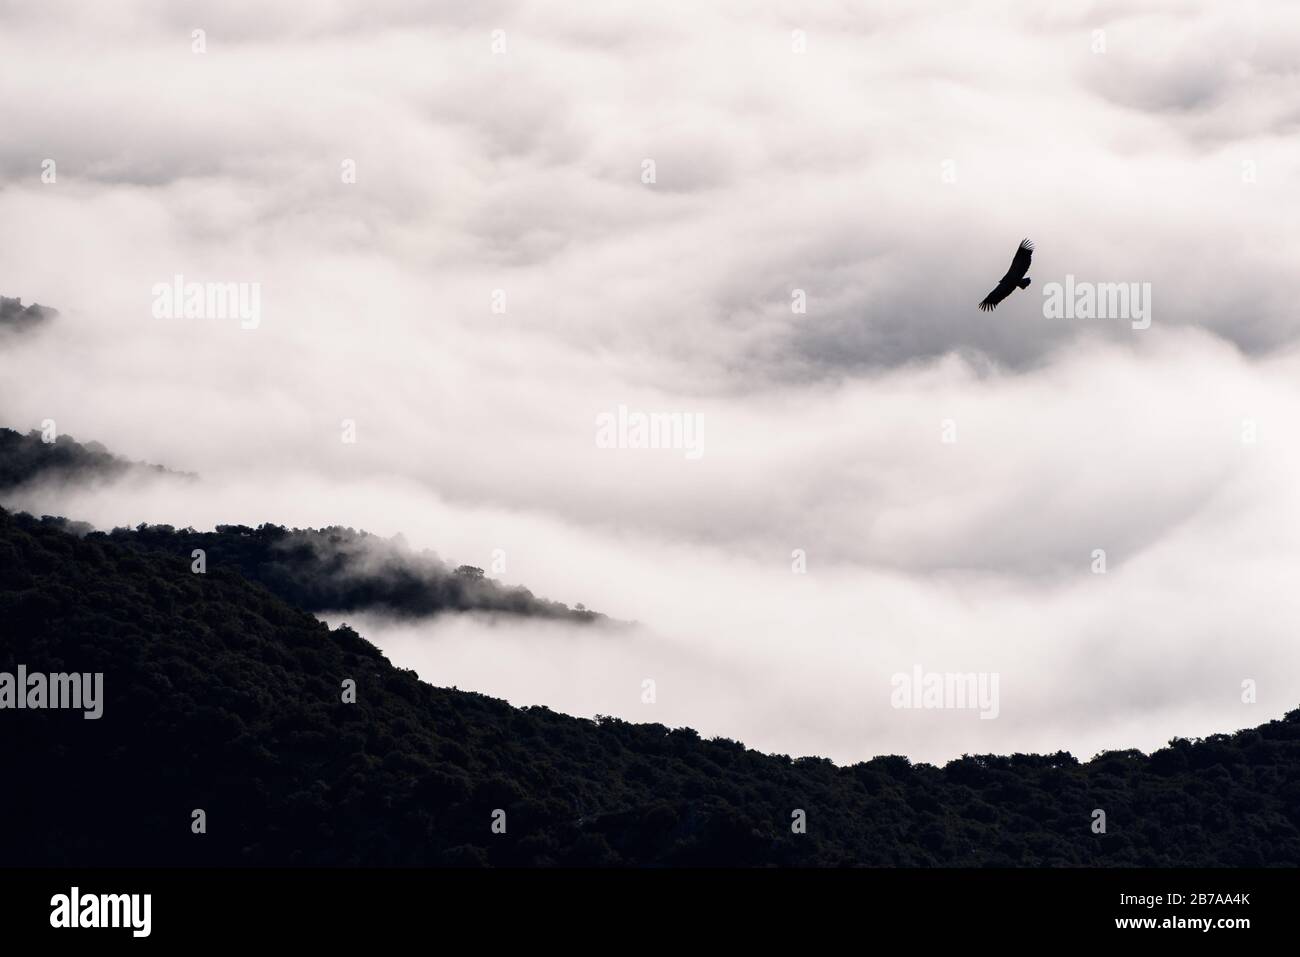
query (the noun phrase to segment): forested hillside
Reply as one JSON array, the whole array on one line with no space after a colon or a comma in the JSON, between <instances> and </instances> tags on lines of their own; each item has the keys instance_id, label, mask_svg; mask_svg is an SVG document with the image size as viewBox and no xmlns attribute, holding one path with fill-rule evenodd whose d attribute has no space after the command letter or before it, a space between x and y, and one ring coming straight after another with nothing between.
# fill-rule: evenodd
<instances>
[{"instance_id":1,"label":"forested hillside","mask_svg":"<svg viewBox=\"0 0 1300 957\"><path fill-rule=\"evenodd\" d=\"M34 430L26 434L0 427L0 490L14 488L33 481L49 482L70 481L82 482L120 478L130 473L191 478L187 474L173 472L160 466L133 462L110 453L103 445L93 442L82 444L67 435L59 435L49 442L43 441L41 433Z\"/></svg>"},{"instance_id":2,"label":"forested hillside","mask_svg":"<svg viewBox=\"0 0 1300 957\"><path fill-rule=\"evenodd\" d=\"M454 611L482 611L589 622L606 616L582 608L572 609L561 603L538 598L525 587L504 585L487 577L480 567L463 565L453 569L431 553L413 551L399 539L388 539L349 528L293 529L267 524L256 527L220 524L213 533L158 525L112 530L106 539L128 547L187 557L202 549L207 565L231 565L247 578L259 583L294 606L311 612L368 610L406 617L418 617Z\"/></svg>"},{"instance_id":3,"label":"forested hillside","mask_svg":"<svg viewBox=\"0 0 1300 957\"><path fill-rule=\"evenodd\" d=\"M0 710L0 753L8 784L0 790L0 864L70 865L168 863L329 864L1135 865L1298 864L1300 856L1300 711L1254 730L1173 745L1149 757L1136 752L1109 752L1083 765L1067 754L968 757L939 768L888 756L845 768L820 759L762 755L730 740L703 740L691 729L579 719L422 683L347 627L332 629L243 576L233 561L193 575L189 558L106 535L84 536L0 511L0 671L104 672L103 717L87 721L76 711ZM1089 829L1095 807L1107 812L1107 834ZM792 811L806 811L807 834L791 833ZM206 812L207 833L191 833L193 810ZM356 682L356 703L342 701L347 680ZM504 811L505 834L491 830L496 810Z\"/></svg>"},{"instance_id":4,"label":"forested hillside","mask_svg":"<svg viewBox=\"0 0 1300 957\"><path fill-rule=\"evenodd\" d=\"M313 612L362 610L415 618L447 611L482 611L589 622L606 618L600 613L540 598L522 586L506 586L490 578L478 566L462 565L453 569L430 552L416 552L401 542L349 528L291 529L269 523L260 526L224 525L209 533L157 524L99 532L87 523L59 520L54 524L77 534L109 538L128 547L187 557L199 548L213 565L233 565L244 576L263 585L294 606ZM36 430L25 434L0 427L0 491L34 483L113 481L133 474L193 480L194 475L132 461L113 454L98 442L81 443L64 434L47 443Z\"/></svg>"}]
</instances>

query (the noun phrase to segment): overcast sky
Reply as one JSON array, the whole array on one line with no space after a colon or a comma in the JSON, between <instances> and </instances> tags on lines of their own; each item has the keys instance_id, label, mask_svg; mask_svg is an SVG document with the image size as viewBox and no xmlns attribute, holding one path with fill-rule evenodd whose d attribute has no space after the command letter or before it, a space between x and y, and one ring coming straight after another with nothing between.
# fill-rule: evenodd
<instances>
[{"instance_id":1,"label":"overcast sky","mask_svg":"<svg viewBox=\"0 0 1300 957\"><path fill-rule=\"evenodd\" d=\"M442 2L0 3L0 292L62 309L55 324L0 344L0 423L27 431L49 418L73 437L203 477L199 483L27 491L3 504L95 522L351 524L487 568L500 548L507 581L641 625L630 633L459 618L415 625L348 620L422 678L572 713L684 724L768 750L853 761L888 752L937 761L972 752L1142 747L1262 723L1300 705L1300 448L1300 269L1300 7L1288 2L710 4ZM891 675L928 671L998 673L1000 715L891 708ZM1077 281L1150 283L1151 328L1116 319L1044 319L1044 286ZM261 320L154 318L153 287L180 274L188 281L258 283ZM617 408L698 416L703 450L598 448L596 418ZM990 313L976 310L1026 235L1036 243L1030 285ZM356 443L341 442L342 420L356 421Z\"/></svg>"}]
</instances>

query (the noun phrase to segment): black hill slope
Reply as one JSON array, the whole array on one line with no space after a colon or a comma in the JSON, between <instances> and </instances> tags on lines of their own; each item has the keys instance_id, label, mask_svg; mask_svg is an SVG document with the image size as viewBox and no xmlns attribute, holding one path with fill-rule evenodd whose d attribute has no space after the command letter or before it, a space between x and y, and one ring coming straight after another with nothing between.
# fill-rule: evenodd
<instances>
[{"instance_id":1,"label":"black hill slope","mask_svg":"<svg viewBox=\"0 0 1300 957\"><path fill-rule=\"evenodd\" d=\"M246 577L261 584L294 606L312 612L371 612L413 618L451 611L475 611L566 620L579 623L608 620L604 614L538 597L524 587L506 585L487 577L479 567L463 565L453 569L429 551L414 551L403 542L348 528L293 529L271 524L257 526L223 525L208 533L153 524L98 533L87 523L59 520L64 530L98 539L105 536L132 549L189 555L201 548L210 564L233 565ZM134 476L192 481L196 476L119 458L97 442L81 443L64 434L47 443L36 430L25 434L0 427L0 493L17 488L50 484L111 482Z\"/></svg>"},{"instance_id":2,"label":"black hill slope","mask_svg":"<svg viewBox=\"0 0 1300 957\"><path fill-rule=\"evenodd\" d=\"M0 295L0 334L10 331L22 333L47 323L59 315L57 310L34 303L24 307L19 297L11 298Z\"/></svg>"},{"instance_id":3,"label":"black hill slope","mask_svg":"<svg viewBox=\"0 0 1300 957\"><path fill-rule=\"evenodd\" d=\"M1250 731L1175 744L1151 756L1113 751L1082 765L1068 754L967 757L939 768L887 756L854 766L760 754L727 740L705 741L690 729L579 719L422 683L347 627L333 630L225 566L192 575L188 556L71 534L58 525L0 511L0 671L104 672L104 716L87 721L76 711L0 710L1 816L0 865L258 864L1213 865L1300 864L1300 711ZM1105 808L1109 832L1096 836L1089 828L1093 808ZM791 833L792 810L806 810L807 834ZM191 833L191 813L206 811L207 834ZM357 703L341 702L343 680L356 680ZM506 811L507 833L491 833L493 810Z\"/></svg>"},{"instance_id":4,"label":"black hill slope","mask_svg":"<svg viewBox=\"0 0 1300 957\"><path fill-rule=\"evenodd\" d=\"M266 524L256 527L220 524L212 533L161 525L141 525L133 529L118 528L106 534L107 539L134 549L189 556L201 548L209 565L233 566L245 577L260 584L295 607L315 613L371 611L410 619L447 612L474 611L566 620L579 623L609 620L603 614L540 598L522 586L508 586L486 576L481 568L465 565L452 569L434 554L409 548L404 542L344 527L301 529ZM90 532L91 538L100 538L102 533Z\"/></svg>"},{"instance_id":5,"label":"black hill slope","mask_svg":"<svg viewBox=\"0 0 1300 957\"><path fill-rule=\"evenodd\" d=\"M12 489L30 483L113 481L131 475L166 476L184 479L192 478L190 474L173 472L161 466L134 462L114 455L97 442L81 443L67 435L60 435L50 442L43 441L40 432L34 430L25 434L0 426L0 490Z\"/></svg>"}]
</instances>

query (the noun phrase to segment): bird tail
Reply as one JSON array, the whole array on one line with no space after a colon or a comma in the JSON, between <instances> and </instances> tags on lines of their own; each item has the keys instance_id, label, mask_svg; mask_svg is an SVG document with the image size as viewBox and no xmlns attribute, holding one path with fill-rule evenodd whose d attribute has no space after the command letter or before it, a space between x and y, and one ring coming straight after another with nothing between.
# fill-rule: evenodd
<instances>
[{"instance_id":1,"label":"bird tail","mask_svg":"<svg viewBox=\"0 0 1300 957\"><path fill-rule=\"evenodd\" d=\"M1025 277L1020 280L1018 284L1019 288L1024 289L1030 285L1031 281L1029 277Z\"/></svg>"}]
</instances>

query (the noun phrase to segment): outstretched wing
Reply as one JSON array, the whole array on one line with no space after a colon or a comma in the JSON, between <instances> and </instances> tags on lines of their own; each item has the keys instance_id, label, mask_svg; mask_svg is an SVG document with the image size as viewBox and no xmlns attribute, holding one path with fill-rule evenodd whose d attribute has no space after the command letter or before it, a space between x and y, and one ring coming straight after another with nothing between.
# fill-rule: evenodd
<instances>
[{"instance_id":1,"label":"outstretched wing","mask_svg":"<svg viewBox=\"0 0 1300 957\"><path fill-rule=\"evenodd\" d=\"M1013 258L1010 268L1001 280L999 285L1009 283L1014 287L1026 275L1029 269L1033 250L1033 243L1027 239L1023 239Z\"/></svg>"},{"instance_id":2,"label":"outstretched wing","mask_svg":"<svg viewBox=\"0 0 1300 957\"><path fill-rule=\"evenodd\" d=\"M1010 268L998 284L978 306L983 311L992 310L1013 291L1028 272L1032 256L1033 243L1026 239L1021 242L1013 258Z\"/></svg>"},{"instance_id":3,"label":"outstretched wing","mask_svg":"<svg viewBox=\"0 0 1300 957\"><path fill-rule=\"evenodd\" d=\"M979 304L979 308L984 311L988 311L993 309L1011 293L1015 287L1014 284L1003 281L998 284Z\"/></svg>"}]
</instances>

